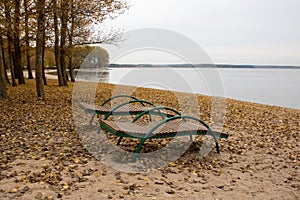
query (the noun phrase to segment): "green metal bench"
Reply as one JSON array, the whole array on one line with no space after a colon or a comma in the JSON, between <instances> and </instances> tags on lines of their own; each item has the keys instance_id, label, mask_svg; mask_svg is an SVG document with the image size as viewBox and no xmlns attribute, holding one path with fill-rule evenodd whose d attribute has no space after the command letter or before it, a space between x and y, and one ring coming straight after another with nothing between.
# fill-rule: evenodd
<instances>
[{"instance_id":1,"label":"green metal bench","mask_svg":"<svg viewBox=\"0 0 300 200\"><path fill-rule=\"evenodd\" d=\"M96 115L107 115L107 114L111 115L112 113L115 115L135 115L143 112L150 109L155 106L154 104L150 102L145 100L141 100L133 96L128 95L124 94L120 94L122 95L117 95L105 100L99 105L94 105L86 103L79 103L79 107L85 111L87 113L92 113L93 115L90 121L91 125ZM110 102L115 99L119 99L117 98L124 98L133 99L130 101L126 101L121 103L114 107L108 106L109 102ZM140 106L134 105L129 105L134 103L138 103L139 105ZM128 104L129 106L124 106Z\"/></svg>"},{"instance_id":2,"label":"green metal bench","mask_svg":"<svg viewBox=\"0 0 300 200\"><path fill-rule=\"evenodd\" d=\"M227 134L214 131L201 119L190 116L183 116L177 111L171 108L161 106L152 108L139 114L130 122L120 122L109 120L108 121L108 117L113 113L111 112L105 115L104 119L100 120L100 125L101 129L105 130L120 138L117 143L118 146L123 138L136 138L140 140L140 141L135 151L134 162L138 153L139 154L142 147L146 139L155 139L170 138L182 136L189 136L192 141L192 135L208 135L212 136L215 142L216 150L219 155L220 151L218 140L218 138L228 138ZM150 114L156 113L161 110L168 110L174 112L176 116L161 114L162 120L158 122L150 122L146 125L136 123L138 119L147 114L152 115ZM189 121L192 120L193 122Z\"/></svg>"}]
</instances>

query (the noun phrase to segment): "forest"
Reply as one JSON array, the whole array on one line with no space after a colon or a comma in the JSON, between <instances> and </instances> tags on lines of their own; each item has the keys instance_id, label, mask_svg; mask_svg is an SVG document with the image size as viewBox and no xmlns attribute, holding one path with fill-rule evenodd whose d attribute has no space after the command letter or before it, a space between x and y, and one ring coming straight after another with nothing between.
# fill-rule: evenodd
<instances>
[{"instance_id":1,"label":"forest","mask_svg":"<svg viewBox=\"0 0 300 200\"><path fill-rule=\"evenodd\" d=\"M47 84L45 76L45 68L49 67L57 69L58 83L59 86L67 86L69 81L75 82L75 76L74 69L79 67L85 56L96 47L93 45L106 44L115 44L121 40L122 34L120 30L112 28L106 29L102 26L103 22L108 19L114 19L128 10L130 6L128 2L120 0L17 0L1 0L0 5L0 99L4 99L8 96L7 91L10 86L16 86L21 84L25 84L24 70L28 70L28 79L36 79L36 84L37 96L41 98L45 97L43 86ZM105 60L108 60L108 54L104 49L100 48L96 51L101 51L106 55ZM33 75L32 70L35 70L35 78Z\"/></svg>"}]
</instances>

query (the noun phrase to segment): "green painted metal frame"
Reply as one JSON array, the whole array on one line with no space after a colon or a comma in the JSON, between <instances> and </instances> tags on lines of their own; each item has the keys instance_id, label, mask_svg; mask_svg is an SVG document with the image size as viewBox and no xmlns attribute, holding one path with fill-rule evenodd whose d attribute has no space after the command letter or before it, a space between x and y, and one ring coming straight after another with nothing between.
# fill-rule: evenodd
<instances>
[{"instance_id":1,"label":"green painted metal frame","mask_svg":"<svg viewBox=\"0 0 300 200\"><path fill-rule=\"evenodd\" d=\"M174 109L164 106L158 106L154 107L148 110L141 113L135 117L132 121L132 123L133 123L143 116L143 115L148 114L150 115L152 111L158 110L159 111L163 109L171 111L177 114L177 115L181 115L182 114L178 111ZM172 117L175 115L166 114L159 112L159 113L163 115L161 115L163 120L165 119L165 115L167 117Z\"/></svg>"},{"instance_id":2,"label":"green painted metal frame","mask_svg":"<svg viewBox=\"0 0 300 200\"><path fill-rule=\"evenodd\" d=\"M133 103L141 103L142 105L142 102L145 107L145 104L148 104L154 107L156 107L154 106L156 105L151 102L145 100L141 100L137 99L139 100L128 101L120 104L116 106L112 109L106 114L105 113L104 120L105 120L110 116L112 115L114 111L126 105ZM102 128L100 124L99 130L98 128L97 134L99 134ZM126 115L129 114L133 114L129 112L130 113L126 113ZM118 144L120 143L119 141ZM136 114L135 112L134 114Z\"/></svg>"},{"instance_id":3,"label":"green painted metal frame","mask_svg":"<svg viewBox=\"0 0 300 200\"><path fill-rule=\"evenodd\" d=\"M136 122L140 117L146 114L149 114L154 110L166 109L174 111L180 115L176 116L170 117L158 123L153 127L149 130L147 134L143 136L126 134L127 133L120 133L114 130L105 124L104 122L100 121L100 126L101 128L106 130L114 135L118 137L120 137L117 143L117 145L119 145L123 137L129 138L133 138L140 139L140 143L138 145L135 151L135 154L133 158L133 161L135 161L137 156L140 152L141 149L146 139L159 139L176 137L183 136L190 136L191 140L193 135L208 135L212 136L215 142L216 148L217 153L220 154L220 149L218 141L218 138L222 138L227 139L229 135L222 133L217 133L217 134L211 129L209 125L199 118L194 117L190 116L183 116L177 111L171 108L165 107L161 106L163 107L156 107L142 113L135 117L132 121L132 123ZM168 122L177 119L181 119L185 121L187 120L185 119L190 119L198 122L207 128L207 131L188 132L184 133L177 133L174 137L174 134L154 135L153 134L154 131L158 128L164 124Z\"/></svg>"},{"instance_id":4,"label":"green painted metal frame","mask_svg":"<svg viewBox=\"0 0 300 200\"><path fill-rule=\"evenodd\" d=\"M159 114L162 118L162 120L165 120L165 116L170 117L174 117L174 115L170 115L160 112L161 111L160 110L164 109L165 110L169 110L177 114L177 115L181 115L182 114L178 111L169 107L163 106L158 106L154 107L148 110L141 113L134 118L131 122L132 123L136 122L137 120L146 114L150 114L149 115L151 121L151 114L157 114L152 112L153 111L158 110L159 112L158 112ZM120 136L119 140L118 140L117 144L118 146L123 138L123 136ZM164 138L170 138L168 137L161 137ZM135 138L137 137L133 137L131 138ZM127 135L126 137L128 137Z\"/></svg>"},{"instance_id":5,"label":"green painted metal frame","mask_svg":"<svg viewBox=\"0 0 300 200\"><path fill-rule=\"evenodd\" d=\"M104 117L104 119L107 119L111 114L112 116L113 112L120 108L129 104L136 103L141 103L141 104L143 103L145 107L145 104L152 105L150 106L156 107L154 106L156 105L151 102L145 100L141 100L137 99L139 100L134 100L125 102L120 104L116 106L107 113ZM131 112L128 113L131 114Z\"/></svg>"},{"instance_id":6,"label":"green painted metal frame","mask_svg":"<svg viewBox=\"0 0 300 200\"><path fill-rule=\"evenodd\" d=\"M139 99L131 95L123 94L118 95L112 96L112 97L107 99L100 104L100 106L102 106L106 105L106 104L114 99L121 98L127 98L136 100L140 100ZM107 113L96 112L96 110L93 114L93 115L90 121L90 123L91 125L93 121L97 113L98 114L102 115ZM144 103L141 102L141 105L144 106L145 106Z\"/></svg>"},{"instance_id":7,"label":"green painted metal frame","mask_svg":"<svg viewBox=\"0 0 300 200\"><path fill-rule=\"evenodd\" d=\"M177 116L169 118L168 118L159 123L149 130L149 132L143 137L145 138L141 138L141 140L135 152L138 153L139 153L143 144L147 138L153 138L150 136L154 134L153 133L157 128L170 121L178 119L191 119L197 121L201 124L205 126L208 130L206 134L204 135L211 135L214 139L216 147L216 150L218 154L220 154L220 150L218 142L218 138L217 137L209 126L202 120L201 119L190 116L183 116L179 115L181 116ZM189 134L195 135L199 135L192 132Z\"/></svg>"},{"instance_id":8,"label":"green painted metal frame","mask_svg":"<svg viewBox=\"0 0 300 200\"><path fill-rule=\"evenodd\" d=\"M149 115L151 121L151 114L160 115L163 121L160 122L150 129L147 134L143 136L126 134L127 133L120 133L114 130L101 121L100 122L100 126L98 130L98 134L102 129L104 129L116 136L120 137L117 143L119 145L123 137L130 138L136 138L141 140L137 147L135 151L135 155L133 159L135 161L136 157L139 153L146 139L159 139L176 137L181 136L190 136L191 140L193 135L208 135L212 136L215 142L216 148L217 153L220 154L220 150L218 140L218 138L223 138L227 139L228 135L223 133L215 134L209 126L202 120L198 118L190 116L182 116L180 112L174 109L164 106L156 106L151 102L145 100L141 100L131 95L121 94L122 95L117 95L110 98L102 102L99 106L103 106L112 100L118 98L129 98L133 100L122 103L116 106L107 113L107 112L104 113L95 111L90 123L94 120L95 115L98 114L104 115L105 113L104 120L105 120L115 112L115 111L123 106L134 103L139 103L143 106L146 106L146 104L154 106L148 110L141 113L133 113L138 115L131 121L133 123L143 116L147 114ZM173 133L161 135L153 135L153 132L158 128L164 124L168 122L177 119L181 119L185 121L188 119L194 120L198 122L207 128L207 131L188 132L184 133L177 133L174 137ZM163 109L171 111L177 114L177 116L161 112Z\"/></svg>"},{"instance_id":9,"label":"green painted metal frame","mask_svg":"<svg viewBox=\"0 0 300 200\"><path fill-rule=\"evenodd\" d=\"M118 98L130 98L135 100L139 100L139 99L133 96L124 94L119 94L121 95L117 95L110 98L102 102L100 105L103 106L112 100ZM144 106L143 102L142 105Z\"/></svg>"}]
</instances>

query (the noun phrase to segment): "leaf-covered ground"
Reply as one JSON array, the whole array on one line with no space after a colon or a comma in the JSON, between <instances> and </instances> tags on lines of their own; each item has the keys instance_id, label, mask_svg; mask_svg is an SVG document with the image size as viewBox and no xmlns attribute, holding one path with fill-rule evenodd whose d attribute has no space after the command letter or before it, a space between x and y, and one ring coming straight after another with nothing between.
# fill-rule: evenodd
<instances>
[{"instance_id":1,"label":"leaf-covered ground","mask_svg":"<svg viewBox=\"0 0 300 200\"><path fill-rule=\"evenodd\" d=\"M45 87L46 99L42 100L36 98L34 82L27 80L27 84L9 89L9 99L0 101L0 199L184 199L299 199L300 193L300 110L290 109L263 105L226 99L226 118L222 131L230 135L228 139L220 141L221 149L221 155L212 152L202 159L199 155L199 149L201 145L201 139L195 141L186 153L168 166L146 173L130 173L120 172L104 165L91 156L84 146L83 142L76 132L73 118L72 101L73 84L67 87L58 87L56 80L48 80L49 85ZM137 97L151 101L159 105L164 105L178 109L185 114L196 115L211 124L217 123L210 120L215 108L222 105L212 104L213 100L208 97L191 95L158 90L138 88L132 92ZM132 90L131 86L118 88L110 84L100 84L97 88L96 102L101 102L117 90L124 92ZM126 149L137 144L135 140L126 140L121 146ZM157 148L166 142L162 141L154 145L149 142L145 148ZM197 100L198 107L190 106L189 98Z\"/></svg>"}]
</instances>

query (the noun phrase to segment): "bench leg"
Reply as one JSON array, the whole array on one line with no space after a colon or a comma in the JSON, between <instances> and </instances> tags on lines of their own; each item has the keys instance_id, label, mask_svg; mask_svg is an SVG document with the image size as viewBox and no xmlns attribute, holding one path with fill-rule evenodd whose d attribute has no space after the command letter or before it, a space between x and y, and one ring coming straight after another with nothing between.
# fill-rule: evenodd
<instances>
[{"instance_id":1,"label":"bench leg","mask_svg":"<svg viewBox=\"0 0 300 200\"><path fill-rule=\"evenodd\" d=\"M215 142L216 146L216 150L219 155L220 153L220 151L218 141L216 140Z\"/></svg>"},{"instance_id":2,"label":"bench leg","mask_svg":"<svg viewBox=\"0 0 300 200\"><path fill-rule=\"evenodd\" d=\"M188 136L190 137L190 140L192 143L193 139L192 135Z\"/></svg>"},{"instance_id":3,"label":"bench leg","mask_svg":"<svg viewBox=\"0 0 300 200\"><path fill-rule=\"evenodd\" d=\"M218 142L218 139L214 133L208 135L212 136L215 142L216 148L217 153L220 154L220 150Z\"/></svg>"},{"instance_id":4,"label":"bench leg","mask_svg":"<svg viewBox=\"0 0 300 200\"><path fill-rule=\"evenodd\" d=\"M96 113L94 113L90 121L90 126L94 125L93 124L94 119L96 115Z\"/></svg>"},{"instance_id":5,"label":"bench leg","mask_svg":"<svg viewBox=\"0 0 300 200\"><path fill-rule=\"evenodd\" d=\"M120 137L117 143L117 145L119 145L121 141L123 138L124 137Z\"/></svg>"},{"instance_id":6,"label":"bench leg","mask_svg":"<svg viewBox=\"0 0 300 200\"><path fill-rule=\"evenodd\" d=\"M135 153L140 153L140 151L144 142L145 142L146 138L142 138L140 141L140 142L135 151Z\"/></svg>"},{"instance_id":7,"label":"bench leg","mask_svg":"<svg viewBox=\"0 0 300 200\"><path fill-rule=\"evenodd\" d=\"M142 138L140 141L140 142L135 151L132 161L135 162L138 155L139 154L144 142L145 142L146 138Z\"/></svg>"},{"instance_id":8,"label":"bench leg","mask_svg":"<svg viewBox=\"0 0 300 200\"><path fill-rule=\"evenodd\" d=\"M100 132L102 129L100 125L97 131L97 134L100 134Z\"/></svg>"}]
</instances>

